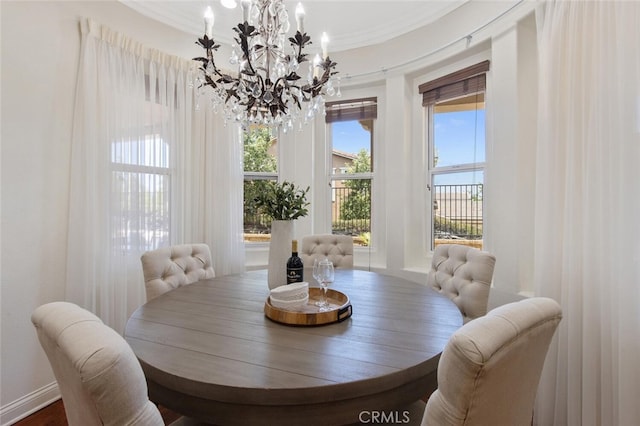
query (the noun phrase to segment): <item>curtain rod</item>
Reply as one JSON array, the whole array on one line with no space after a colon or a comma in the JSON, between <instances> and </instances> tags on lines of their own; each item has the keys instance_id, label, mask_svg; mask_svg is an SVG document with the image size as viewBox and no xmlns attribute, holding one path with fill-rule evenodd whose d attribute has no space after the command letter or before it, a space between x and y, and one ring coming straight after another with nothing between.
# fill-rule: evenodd
<instances>
[{"instance_id":1,"label":"curtain rod","mask_svg":"<svg viewBox=\"0 0 640 426\"><path fill-rule=\"evenodd\" d=\"M467 35L454 40L438 48L411 60L387 68L383 67L381 70L370 71L358 74L346 74L344 78L348 80L376 74L380 73L384 74L388 71L398 69L427 58L448 48L464 40L467 40L467 47L469 46L474 35L500 19L507 14L526 1L524 0L519 0L519 1L498 15L479 27L467 34Z\"/></svg>"}]
</instances>

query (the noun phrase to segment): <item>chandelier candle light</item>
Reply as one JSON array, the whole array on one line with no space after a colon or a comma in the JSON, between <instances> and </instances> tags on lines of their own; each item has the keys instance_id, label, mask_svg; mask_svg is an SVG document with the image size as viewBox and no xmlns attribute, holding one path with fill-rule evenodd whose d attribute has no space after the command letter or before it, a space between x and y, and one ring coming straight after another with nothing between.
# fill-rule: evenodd
<instances>
[{"instance_id":1,"label":"chandelier candle light","mask_svg":"<svg viewBox=\"0 0 640 426\"><path fill-rule=\"evenodd\" d=\"M204 18L205 24L205 35L196 42L206 51L206 57L193 58L201 63L197 80L202 91L208 86L212 89L211 98L215 112L221 105L225 111L225 121L237 121L245 128L252 124L272 126L282 126L285 132L293 127L293 121L307 122L318 113L324 114L324 96L340 95L339 81L334 70L337 64L331 60L328 54L328 36L323 32L321 40L322 57L318 52L311 63L303 51L305 47L311 44L311 39L304 31L304 9L299 2L295 12L297 27L296 35L289 37L289 53L285 44L290 25L287 11L282 0L241 0L243 22L233 29L237 35L234 39L236 43L229 61L231 65L237 66L237 75L228 74L216 65L213 56L220 46L213 41L214 16L211 7L207 8ZM298 73L304 62L310 63L306 78L301 77Z\"/></svg>"}]
</instances>

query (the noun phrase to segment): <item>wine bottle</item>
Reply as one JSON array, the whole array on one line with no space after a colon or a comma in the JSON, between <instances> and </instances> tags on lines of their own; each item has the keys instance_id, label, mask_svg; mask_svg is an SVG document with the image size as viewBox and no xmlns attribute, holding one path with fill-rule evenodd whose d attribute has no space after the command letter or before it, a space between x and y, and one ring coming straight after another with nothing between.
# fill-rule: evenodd
<instances>
[{"instance_id":1,"label":"wine bottle","mask_svg":"<svg viewBox=\"0 0 640 426\"><path fill-rule=\"evenodd\" d=\"M292 240L292 255L288 260L286 266L287 280L287 284L303 281L303 263L301 259L298 255L297 240Z\"/></svg>"}]
</instances>

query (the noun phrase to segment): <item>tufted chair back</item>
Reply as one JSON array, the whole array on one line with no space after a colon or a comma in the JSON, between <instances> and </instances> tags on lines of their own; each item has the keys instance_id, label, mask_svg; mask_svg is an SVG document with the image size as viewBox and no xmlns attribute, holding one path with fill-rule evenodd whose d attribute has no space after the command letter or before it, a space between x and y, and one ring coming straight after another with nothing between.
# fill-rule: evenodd
<instances>
[{"instance_id":1,"label":"tufted chair back","mask_svg":"<svg viewBox=\"0 0 640 426\"><path fill-rule=\"evenodd\" d=\"M326 257L333 263L335 267L344 269L353 268L353 238L347 235L317 234L303 237L300 255L305 267L311 267L315 259L321 260Z\"/></svg>"},{"instance_id":2,"label":"tufted chair back","mask_svg":"<svg viewBox=\"0 0 640 426\"><path fill-rule=\"evenodd\" d=\"M422 426L471 426L498 425L531 426L533 409L541 373L549 345L562 316L561 309L557 302L549 298L537 297L503 305L491 311L485 316L465 324L452 335L440 358L437 371L438 389L429 397L422 421Z\"/></svg>"},{"instance_id":3,"label":"tufted chair back","mask_svg":"<svg viewBox=\"0 0 640 426\"><path fill-rule=\"evenodd\" d=\"M165 425L157 408L148 398L146 380L142 369L135 355L125 340L92 313L68 302L53 302L38 307L33 313L31 319L36 329L39 340L50 362L61 393L68 422L72 426L111 425L115 426L126 425Z\"/></svg>"},{"instance_id":4,"label":"tufted chair back","mask_svg":"<svg viewBox=\"0 0 640 426\"><path fill-rule=\"evenodd\" d=\"M207 244L182 244L158 249L144 253L141 258L147 298L148 301L164 293L180 286L215 277L215 273L212 265L210 249Z\"/></svg>"},{"instance_id":5,"label":"tufted chair back","mask_svg":"<svg viewBox=\"0 0 640 426\"><path fill-rule=\"evenodd\" d=\"M491 283L496 259L492 254L468 246L452 244L444 244L436 246L432 260L432 266L427 278L427 284L439 292L446 295L459 307L465 323L473 319L486 314Z\"/></svg>"}]
</instances>

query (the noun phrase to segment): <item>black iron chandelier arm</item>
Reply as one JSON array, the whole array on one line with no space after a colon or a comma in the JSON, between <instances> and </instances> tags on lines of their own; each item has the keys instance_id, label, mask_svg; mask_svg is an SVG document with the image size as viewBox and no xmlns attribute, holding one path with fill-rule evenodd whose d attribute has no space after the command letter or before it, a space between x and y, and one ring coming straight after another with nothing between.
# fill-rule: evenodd
<instances>
[{"instance_id":1,"label":"black iron chandelier arm","mask_svg":"<svg viewBox=\"0 0 640 426\"><path fill-rule=\"evenodd\" d=\"M297 31L294 37L290 37L289 40L292 46L297 46L297 60L298 64L300 64L307 61L307 54L302 53L302 51L306 45L312 44L311 39L306 33L303 34L299 31Z\"/></svg>"},{"instance_id":2,"label":"black iron chandelier arm","mask_svg":"<svg viewBox=\"0 0 640 426\"><path fill-rule=\"evenodd\" d=\"M234 29L238 34L238 38L235 38L235 40L241 48L242 54L242 59L245 60L250 72L247 72L247 70L240 70L240 72L251 76L257 75L256 70L251 60L251 57L249 49L249 39L257 35L256 27L252 26L245 21L244 23L240 24Z\"/></svg>"},{"instance_id":3,"label":"black iron chandelier arm","mask_svg":"<svg viewBox=\"0 0 640 426\"><path fill-rule=\"evenodd\" d=\"M225 121L229 118L242 123L244 127L252 123L283 126L285 133L294 120L303 119L305 123L319 111L324 111L324 90L326 85L326 96L332 96L335 92L333 86L336 63L330 60L326 53L327 37L323 34L322 42L323 60L318 55L312 64L304 48L313 43L303 27L304 10L300 18L296 9L298 29L292 37L285 36L289 29L287 13L282 0L253 0L249 2L243 0L243 21L233 28L235 45L230 60L231 64L238 65L237 73L218 69L214 60L214 54L220 46L215 43L211 37L213 22L213 12L205 13L205 36L196 42L206 50L206 57L193 58L200 63L198 80L202 86L209 86L213 89L211 99L214 106L225 105L226 113ZM305 62L310 63L308 78L302 78L300 67ZM286 47L288 38L290 50ZM301 105L308 102L308 108Z\"/></svg>"}]
</instances>

